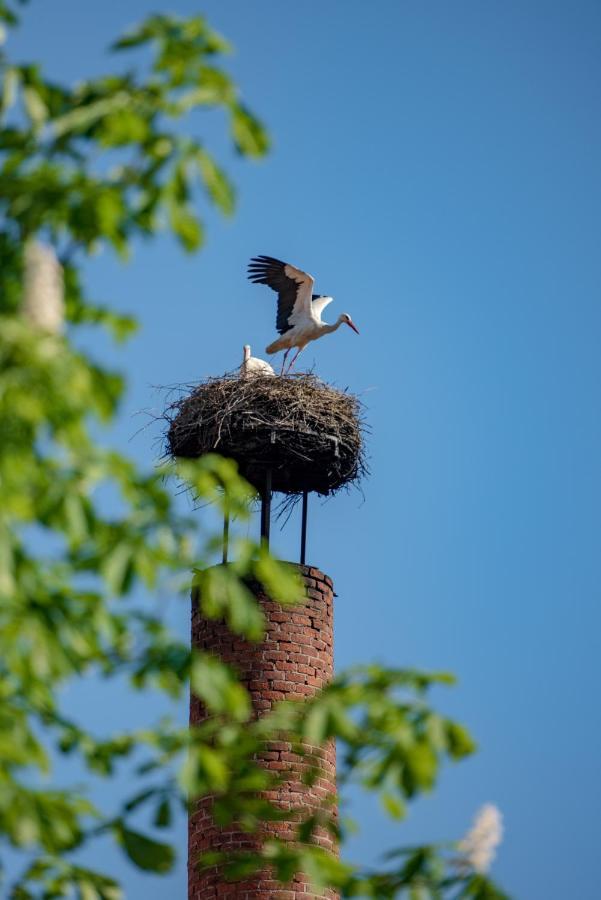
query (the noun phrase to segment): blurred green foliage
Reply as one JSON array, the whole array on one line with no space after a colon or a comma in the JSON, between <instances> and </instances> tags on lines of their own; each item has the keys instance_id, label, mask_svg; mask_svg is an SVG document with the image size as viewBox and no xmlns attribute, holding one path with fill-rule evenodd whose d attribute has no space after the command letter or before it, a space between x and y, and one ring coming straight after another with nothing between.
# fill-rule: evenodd
<instances>
[{"instance_id":1,"label":"blurred green foliage","mask_svg":"<svg viewBox=\"0 0 601 900\"><path fill-rule=\"evenodd\" d=\"M203 242L202 197L228 216L234 210L235 192L225 173L201 141L182 132L178 123L196 108L220 108L226 113L233 145L244 157L262 157L269 138L221 64L229 44L201 18L154 15L114 44L115 53L136 52L136 64L125 74L111 74L68 87L48 80L38 64L15 64L0 50L0 607L0 846L23 859L22 872L3 892L16 900L72 896L87 900L118 900L122 892L112 877L78 865L71 852L109 834L135 867L161 874L170 870L176 853L168 838L175 810L201 794L214 793L220 822L238 821L251 830L274 812L256 793L271 786L274 775L256 765L255 753L267 738L285 731L300 751L303 738L315 745L333 737L340 743L340 787L356 782L380 796L384 812L395 820L405 815L407 801L434 786L443 759L461 759L475 748L466 729L431 710L426 698L431 685L451 682L448 676L369 667L342 674L310 703L282 704L258 721L251 720L249 696L231 669L207 653L193 652L166 629L161 617L133 601L135 590L185 592L192 569L205 616L224 618L233 632L255 641L262 635L263 615L245 582L252 578L283 603L299 599L296 574L252 541L239 541L230 567L207 567L216 541L178 511L170 484L183 479L197 496L241 518L248 516L250 490L231 462L215 456L146 471L99 439L99 425L114 421L127 381L77 348L79 325L104 327L118 342L133 334L138 319L97 305L86 293L81 274L81 260L104 244L125 258L138 238L152 238L163 228L172 232L186 251L196 251ZM449 848L425 847L399 851L381 871L371 872L333 859L310 842L314 828L325 825L344 839L345 832L324 808L322 817L299 816L299 847L268 840L261 856L224 859L231 877L269 863L283 881L300 868L321 884L337 885L345 896L503 898L485 877L455 866ZM192 730L163 721L144 729L99 738L61 711L61 687L88 674L129 680L132 690L151 689L177 698L190 685L212 717ZM64 335L36 329L22 314L24 246L33 237L52 246L63 267L67 327ZM119 809L101 809L89 800L84 786L53 787L52 763L57 753L76 757L93 775L110 778L121 760L139 761L141 750L147 761L137 765ZM1 43L17 20L20 3L0 2ZM110 515L101 499L106 490L118 498ZM148 830L140 831L140 813L147 813Z\"/></svg>"}]
</instances>

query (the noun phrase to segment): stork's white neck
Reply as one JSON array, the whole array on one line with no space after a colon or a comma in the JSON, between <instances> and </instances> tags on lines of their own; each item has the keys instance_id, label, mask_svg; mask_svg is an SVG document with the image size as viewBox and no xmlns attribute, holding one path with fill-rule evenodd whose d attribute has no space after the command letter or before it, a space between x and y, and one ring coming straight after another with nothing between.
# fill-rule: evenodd
<instances>
[{"instance_id":1,"label":"stork's white neck","mask_svg":"<svg viewBox=\"0 0 601 900\"><path fill-rule=\"evenodd\" d=\"M322 324L321 332L325 333L331 333L337 330L344 321L343 317L341 315L336 322L332 324Z\"/></svg>"}]
</instances>

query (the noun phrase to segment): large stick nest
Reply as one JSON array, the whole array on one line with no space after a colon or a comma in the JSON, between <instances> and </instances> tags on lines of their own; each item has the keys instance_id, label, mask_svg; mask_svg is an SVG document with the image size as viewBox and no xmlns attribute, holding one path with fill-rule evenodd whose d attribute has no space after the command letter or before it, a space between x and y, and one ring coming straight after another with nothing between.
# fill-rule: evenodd
<instances>
[{"instance_id":1,"label":"large stick nest","mask_svg":"<svg viewBox=\"0 0 601 900\"><path fill-rule=\"evenodd\" d=\"M168 426L166 437L168 454L173 457L196 458L212 451L237 461L241 474L260 491L264 488L267 469L272 471L272 490L292 496L309 490L327 496L350 484L357 483L366 472L363 437L365 429L360 401L352 394L329 386L313 375L239 377L231 374L208 379L171 404L166 411Z\"/></svg>"}]
</instances>

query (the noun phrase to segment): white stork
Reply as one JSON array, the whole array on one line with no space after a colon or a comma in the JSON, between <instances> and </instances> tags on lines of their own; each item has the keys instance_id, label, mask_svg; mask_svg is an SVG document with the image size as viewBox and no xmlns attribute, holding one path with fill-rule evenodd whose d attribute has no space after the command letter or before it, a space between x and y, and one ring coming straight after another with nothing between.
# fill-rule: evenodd
<instances>
[{"instance_id":1,"label":"white stork","mask_svg":"<svg viewBox=\"0 0 601 900\"><path fill-rule=\"evenodd\" d=\"M264 360L251 356L251 349L250 345L245 345L243 349L243 360L240 369L240 377L268 376L274 376L275 372L270 364Z\"/></svg>"},{"instance_id":2,"label":"white stork","mask_svg":"<svg viewBox=\"0 0 601 900\"><path fill-rule=\"evenodd\" d=\"M312 276L293 266L269 256L262 255L251 259L248 270L251 282L267 285L278 294L278 301L276 327L281 337L266 348L266 352L272 354L282 350L286 350L280 374L284 374L286 359L291 348L296 347L297 351L287 370L288 374L300 353L308 343L338 329L341 324L346 324L359 334L349 314L342 313L333 325L322 322L321 315L326 306L334 299L329 296L312 294L314 280Z\"/></svg>"}]
</instances>

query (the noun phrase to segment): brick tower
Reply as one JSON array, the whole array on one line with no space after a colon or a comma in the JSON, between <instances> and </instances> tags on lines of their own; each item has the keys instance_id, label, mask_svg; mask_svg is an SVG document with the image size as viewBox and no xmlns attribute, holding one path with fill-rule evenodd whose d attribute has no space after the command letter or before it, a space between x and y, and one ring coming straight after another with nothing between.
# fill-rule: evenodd
<instances>
[{"instance_id":1,"label":"brick tower","mask_svg":"<svg viewBox=\"0 0 601 900\"><path fill-rule=\"evenodd\" d=\"M236 668L250 693L254 711L259 716L278 700L310 697L328 682L333 673L333 586L330 578L315 568L299 566L306 593L298 604L282 606L255 589L266 619L265 637L261 643L251 643L231 634L223 622L203 619L194 601L192 612L192 643L199 649L212 651ZM209 850L254 849L261 840L261 835L244 833L233 826L220 828L212 821L210 797L197 802L189 820L189 900L212 900L216 898L255 900L337 898L336 892L330 890L313 895L307 877L297 873L292 883L283 886L264 871L243 882L226 882L217 869L198 871L195 861L199 853ZM262 765L285 776L276 790L267 792L267 798L281 811L300 806L308 815L321 809L335 793L335 748L333 742L324 747L306 746L318 761L320 775L310 787L302 783L302 774L306 764L286 742L271 742L261 756ZM294 840L295 821L265 823L261 832L262 836L275 835L284 840ZM315 835L316 842L327 850L337 852L331 833L322 830ZM199 702L192 697L190 715L192 725L201 721L202 712Z\"/></svg>"},{"instance_id":2,"label":"brick tower","mask_svg":"<svg viewBox=\"0 0 601 900\"><path fill-rule=\"evenodd\" d=\"M333 668L333 590L331 580L317 569L305 566L308 498L312 492L326 497L359 480L366 472L363 443L364 425L360 401L351 394L329 386L311 374L241 377L234 373L220 378L209 378L168 408L167 452L174 458L197 458L213 452L231 458L261 499L261 540L269 547L272 493L302 498L300 565L304 591L297 604L282 606L256 588L255 593L265 615L266 629L263 641L254 645L230 633L223 622L203 619L193 601L192 646L216 654L235 668L250 693L255 716L262 716L277 700L310 698L331 679ZM217 869L200 872L195 865L198 854L211 850L255 850L265 836L276 835L283 840L293 840L296 832L295 809L302 808L305 818L335 801L335 746L305 748L319 764L319 776L310 786L302 783L307 762L285 742L271 742L260 755L261 764L281 775L279 787L267 793L270 801L289 817L263 826L263 833L250 835L232 826L218 828L212 817L212 797L201 798L191 811L189 826L189 900L223 898L251 900L335 898L333 890L311 895L308 879L299 873L286 887L271 879L267 871L244 882L227 882ZM332 836L324 830L313 837L324 849L336 852ZM200 723L203 711L195 699L191 700L191 724ZM223 564L228 564L229 517L225 516Z\"/></svg>"}]
</instances>

